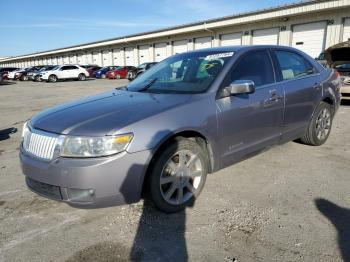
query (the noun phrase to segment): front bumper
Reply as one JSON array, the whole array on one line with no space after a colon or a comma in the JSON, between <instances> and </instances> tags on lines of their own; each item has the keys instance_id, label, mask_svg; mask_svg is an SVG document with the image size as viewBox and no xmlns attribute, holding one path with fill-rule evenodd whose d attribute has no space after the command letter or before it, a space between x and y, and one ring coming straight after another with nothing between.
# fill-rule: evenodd
<instances>
[{"instance_id":1,"label":"front bumper","mask_svg":"<svg viewBox=\"0 0 350 262\"><path fill-rule=\"evenodd\" d=\"M48 198L65 202L72 206L82 208L98 208L136 202L140 200L144 176L151 156L150 151L143 151L132 154L125 152L109 157L84 159L64 158L58 158L49 162L37 159L24 152L22 147L20 154L21 167L26 179L27 186L33 191L38 194Z\"/></svg>"},{"instance_id":2,"label":"front bumper","mask_svg":"<svg viewBox=\"0 0 350 262\"><path fill-rule=\"evenodd\" d=\"M350 100L350 85L347 85L343 84L340 90L342 97L341 99L344 100Z\"/></svg>"}]
</instances>

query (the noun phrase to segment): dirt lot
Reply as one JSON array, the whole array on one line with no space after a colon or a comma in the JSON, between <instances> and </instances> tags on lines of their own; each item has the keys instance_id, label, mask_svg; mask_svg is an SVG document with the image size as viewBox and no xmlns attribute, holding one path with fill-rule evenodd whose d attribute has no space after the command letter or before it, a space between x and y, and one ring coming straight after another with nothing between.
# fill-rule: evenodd
<instances>
[{"instance_id":1,"label":"dirt lot","mask_svg":"<svg viewBox=\"0 0 350 262\"><path fill-rule=\"evenodd\" d=\"M94 210L81 210L37 196L26 189L18 160L18 149L20 141L20 132L23 122L37 112L65 101L105 91L126 84L125 80L93 80L84 82L73 81L53 84L22 82L0 86L0 130L14 126L20 130L8 139L0 141L0 261L125 261L129 260L154 261L258 261L350 261L350 141L349 137L350 123L350 105L342 105L334 121L332 133L327 143L321 147L311 147L292 142L272 149L255 157L209 176L205 187L195 206L182 213L167 215L158 212L148 203L141 202L133 205Z\"/></svg>"}]
</instances>

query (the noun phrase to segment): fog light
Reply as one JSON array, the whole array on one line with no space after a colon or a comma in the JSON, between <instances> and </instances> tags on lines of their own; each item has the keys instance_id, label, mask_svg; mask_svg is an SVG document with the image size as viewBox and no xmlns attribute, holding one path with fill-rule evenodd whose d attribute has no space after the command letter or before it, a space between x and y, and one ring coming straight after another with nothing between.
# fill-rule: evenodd
<instances>
[{"instance_id":1,"label":"fog light","mask_svg":"<svg viewBox=\"0 0 350 262\"><path fill-rule=\"evenodd\" d=\"M93 202L95 198L95 190L93 189L80 189L68 188L67 191L69 200L76 202Z\"/></svg>"}]
</instances>

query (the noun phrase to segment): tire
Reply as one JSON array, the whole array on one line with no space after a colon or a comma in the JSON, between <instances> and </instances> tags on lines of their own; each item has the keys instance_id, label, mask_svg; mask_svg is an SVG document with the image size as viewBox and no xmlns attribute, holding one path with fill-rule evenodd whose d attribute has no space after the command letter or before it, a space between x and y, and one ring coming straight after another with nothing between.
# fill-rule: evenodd
<instances>
[{"instance_id":1,"label":"tire","mask_svg":"<svg viewBox=\"0 0 350 262\"><path fill-rule=\"evenodd\" d=\"M333 118L333 111L331 105L322 101L316 109L305 134L300 140L305 144L315 146L319 146L325 143L327 140L331 131L332 124Z\"/></svg>"},{"instance_id":2,"label":"tire","mask_svg":"<svg viewBox=\"0 0 350 262\"><path fill-rule=\"evenodd\" d=\"M159 153L156 155L151 167L149 175L149 196L158 209L166 213L171 213L178 212L186 208L186 206L192 206L195 200L199 195L204 186L208 170L208 158L202 147L192 140L182 138L170 144Z\"/></svg>"},{"instance_id":3,"label":"tire","mask_svg":"<svg viewBox=\"0 0 350 262\"><path fill-rule=\"evenodd\" d=\"M78 80L81 81L85 81L86 79L86 78L85 74L82 73L78 75Z\"/></svg>"},{"instance_id":4,"label":"tire","mask_svg":"<svg viewBox=\"0 0 350 262\"><path fill-rule=\"evenodd\" d=\"M27 76L21 76L20 79L20 81L26 81L27 80Z\"/></svg>"},{"instance_id":5,"label":"tire","mask_svg":"<svg viewBox=\"0 0 350 262\"><path fill-rule=\"evenodd\" d=\"M58 80L56 75L53 74L48 77L48 82L49 82L53 83L58 81L56 80Z\"/></svg>"},{"instance_id":6,"label":"tire","mask_svg":"<svg viewBox=\"0 0 350 262\"><path fill-rule=\"evenodd\" d=\"M35 76L34 78L34 82L39 82L39 78L40 80L39 76Z\"/></svg>"}]
</instances>

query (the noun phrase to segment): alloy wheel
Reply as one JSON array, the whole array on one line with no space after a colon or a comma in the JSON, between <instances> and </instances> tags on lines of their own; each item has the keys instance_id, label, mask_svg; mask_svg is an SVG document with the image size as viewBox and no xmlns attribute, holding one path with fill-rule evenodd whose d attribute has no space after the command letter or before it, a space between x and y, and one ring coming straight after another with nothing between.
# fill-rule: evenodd
<instances>
[{"instance_id":1,"label":"alloy wheel","mask_svg":"<svg viewBox=\"0 0 350 262\"><path fill-rule=\"evenodd\" d=\"M188 201L196 193L199 188L203 173L203 165L199 157L188 150L180 150L174 154L166 163L162 171L160 178L160 188L163 199L168 203L174 205L180 205Z\"/></svg>"},{"instance_id":2,"label":"alloy wheel","mask_svg":"<svg viewBox=\"0 0 350 262\"><path fill-rule=\"evenodd\" d=\"M326 139L330 131L331 125L331 114L328 108L324 108L320 113L316 121L316 135L319 140L323 140Z\"/></svg>"}]
</instances>

